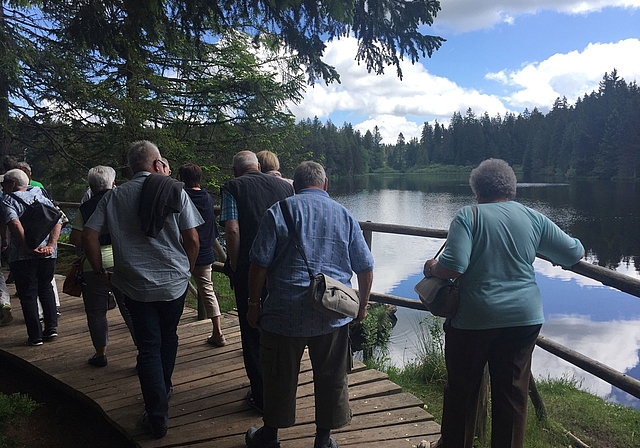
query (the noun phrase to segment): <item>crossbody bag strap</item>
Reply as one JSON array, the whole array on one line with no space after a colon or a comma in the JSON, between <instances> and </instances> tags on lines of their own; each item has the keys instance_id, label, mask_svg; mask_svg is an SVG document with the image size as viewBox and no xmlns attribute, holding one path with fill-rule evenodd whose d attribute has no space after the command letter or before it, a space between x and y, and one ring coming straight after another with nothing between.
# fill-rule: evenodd
<instances>
[{"instance_id":1,"label":"crossbody bag strap","mask_svg":"<svg viewBox=\"0 0 640 448\"><path fill-rule=\"evenodd\" d=\"M478 221L478 207L474 203L473 208L473 215L474 219L472 231L472 241L475 237L476 231L477 231ZM446 239L445 241L438 251L434 257L434 259L437 258L444 248L446 244Z\"/></svg>"},{"instance_id":2,"label":"crossbody bag strap","mask_svg":"<svg viewBox=\"0 0 640 448\"><path fill-rule=\"evenodd\" d=\"M31 205L29 204L28 204L22 199L13 193L9 193L10 196L19 202L26 207L28 207Z\"/></svg>"},{"instance_id":3,"label":"crossbody bag strap","mask_svg":"<svg viewBox=\"0 0 640 448\"><path fill-rule=\"evenodd\" d=\"M310 278L315 277L310 267L299 237L293 222L292 216L287 202L285 199L280 202L280 207L282 211L284 219L288 229L290 237L293 239L294 245L301 255L306 265L308 273Z\"/></svg>"}]
</instances>

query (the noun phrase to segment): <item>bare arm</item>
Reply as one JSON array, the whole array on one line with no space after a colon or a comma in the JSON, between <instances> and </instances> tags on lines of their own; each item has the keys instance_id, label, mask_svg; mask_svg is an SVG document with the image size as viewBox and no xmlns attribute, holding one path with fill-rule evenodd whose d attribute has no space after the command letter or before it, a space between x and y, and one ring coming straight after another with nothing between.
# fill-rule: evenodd
<instances>
[{"instance_id":1,"label":"bare arm","mask_svg":"<svg viewBox=\"0 0 640 448\"><path fill-rule=\"evenodd\" d=\"M100 272L103 268L99 239L100 234L96 230L86 227L82 230L81 239L81 245L83 246L85 255L90 264L95 272Z\"/></svg>"},{"instance_id":2,"label":"bare arm","mask_svg":"<svg viewBox=\"0 0 640 448\"><path fill-rule=\"evenodd\" d=\"M441 266L437 260L433 259L430 259L425 262L423 273L425 277L435 277L443 279L454 279L458 277L463 274L450 270Z\"/></svg>"},{"instance_id":3,"label":"bare arm","mask_svg":"<svg viewBox=\"0 0 640 448\"><path fill-rule=\"evenodd\" d=\"M252 263L249 270L249 306L247 315L247 319L250 325L254 328L258 328L258 321L261 307L260 302L263 287L265 283L267 268L256 264ZM239 300L243 300L240 297Z\"/></svg>"},{"instance_id":4,"label":"bare arm","mask_svg":"<svg viewBox=\"0 0 640 448\"><path fill-rule=\"evenodd\" d=\"M82 232L76 229L72 229L70 233L69 238L70 243L74 245L77 249L82 247Z\"/></svg>"},{"instance_id":5,"label":"bare arm","mask_svg":"<svg viewBox=\"0 0 640 448\"><path fill-rule=\"evenodd\" d=\"M62 225L60 224L56 224L49 234L49 238L47 243L45 246L41 246L34 249L34 252L38 253L45 256L49 256L53 254L61 231Z\"/></svg>"},{"instance_id":6,"label":"bare arm","mask_svg":"<svg viewBox=\"0 0 640 448\"><path fill-rule=\"evenodd\" d=\"M182 244L186 252L188 259L189 259L190 271L193 271L198 254L200 246L199 239L196 228L192 228L181 231L182 240Z\"/></svg>"},{"instance_id":7,"label":"bare arm","mask_svg":"<svg viewBox=\"0 0 640 448\"><path fill-rule=\"evenodd\" d=\"M239 255L240 239L240 233L239 224L237 220L228 220L224 222L225 226L225 235L227 254L232 269L235 272L237 268L237 264Z\"/></svg>"},{"instance_id":8,"label":"bare arm","mask_svg":"<svg viewBox=\"0 0 640 448\"><path fill-rule=\"evenodd\" d=\"M8 222L7 225L8 228L11 232L14 237L26 248L27 248L23 225L21 223L17 218Z\"/></svg>"},{"instance_id":9,"label":"bare arm","mask_svg":"<svg viewBox=\"0 0 640 448\"><path fill-rule=\"evenodd\" d=\"M368 304L370 295L373 278L373 270L358 274L357 273L358 287L358 294L360 302L359 309L358 317L354 320L356 323L362 321L366 317L367 313L366 308Z\"/></svg>"}]
</instances>

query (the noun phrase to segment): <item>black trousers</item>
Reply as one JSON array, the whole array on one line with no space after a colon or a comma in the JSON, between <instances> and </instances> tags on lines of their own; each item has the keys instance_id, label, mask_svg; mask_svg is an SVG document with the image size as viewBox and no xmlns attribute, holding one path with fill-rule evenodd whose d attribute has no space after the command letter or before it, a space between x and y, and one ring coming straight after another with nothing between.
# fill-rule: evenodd
<instances>
[{"instance_id":1,"label":"black trousers","mask_svg":"<svg viewBox=\"0 0 640 448\"><path fill-rule=\"evenodd\" d=\"M257 406L263 408L263 379L262 368L260 364L259 352L260 344L260 330L250 326L246 317L249 308L248 303L249 294L248 277L248 270L246 273L238 272L235 273L233 285L238 313L239 324L240 328L242 349L245 368L250 384L252 396ZM265 295L265 290L263 289L263 299Z\"/></svg>"},{"instance_id":2,"label":"black trousers","mask_svg":"<svg viewBox=\"0 0 640 448\"><path fill-rule=\"evenodd\" d=\"M448 321L445 325L445 355L447 370L447 380L444 393L443 417L441 430L444 448L472 448L475 428L478 398L484 367L488 362L491 382L492 429L491 444L493 448L521 448L523 444L526 427L528 388L531 372L531 357L541 325L479 330L464 330L453 328Z\"/></svg>"}]
</instances>

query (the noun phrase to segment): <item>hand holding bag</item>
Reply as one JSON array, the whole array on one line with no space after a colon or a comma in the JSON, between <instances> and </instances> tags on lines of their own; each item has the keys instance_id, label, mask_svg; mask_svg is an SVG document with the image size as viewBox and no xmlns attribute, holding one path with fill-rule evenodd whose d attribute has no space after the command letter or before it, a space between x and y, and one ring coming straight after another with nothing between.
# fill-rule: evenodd
<instances>
[{"instance_id":1,"label":"hand holding bag","mask_svg":"<svg viewBox=\"0 0 640 448\"><path fill-rule=\"evenodd\" d=\"M433 276L424 278L413 287L425 308L435 316L447 318L453 318L456 314L459 303L459 287L463 276L459 276L456 280L446 279L442 279ZM475 237L477 226L477 217L478 213L477 206L473 205L474 222L472 232L472 238ZM437 258L445 246L446 241L438 251L434 258Z\"/></svg>"},{"instance_id":2,"label":"hand holding bag","mask_svg":"<svg viewBox=\"0 0 640 448\"><path fill-rule=\"evenodd\" d=\"M325 274L314 274L311 270L305 253L292 220L292 217L286 200L280 202L280 206L291 238L306 264L310 279L310 283L306 297L311 306L317 310L332 318L343 318L347 317L356 318L359 312L359 297L355 291L342 283Z\"/></svg>"},{"instance_id":3,"label":"hand holding bag","mask_svg":"<svg viewBox=\"0 0 640 448\"><path fill-rule=\"evenodd\" d=\"M84 282L83 271L84 257L78 257L72 264L70 268L65 277L63 285L63 292L66 294L77 297L80 297L82 293L82 287Z\"/></svg>"}]
</instances>

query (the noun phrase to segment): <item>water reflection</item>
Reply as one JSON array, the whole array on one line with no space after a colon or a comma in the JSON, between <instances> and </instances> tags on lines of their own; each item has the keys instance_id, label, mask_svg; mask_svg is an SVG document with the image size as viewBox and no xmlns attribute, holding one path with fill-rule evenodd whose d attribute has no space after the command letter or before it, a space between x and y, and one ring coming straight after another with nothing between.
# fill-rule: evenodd
<instances>
[{"instance_id":1,"label":"water reflection","mask_svg":"<svg viewBox=\"0 0 640 448\"><path fill-rule=\"evenodd\" d=\"M597 282L538 260L535 264L537 279L543 294L546 321L541 333L557 342L640 380L640 299L601 285ZM588 261L605 265L626 274L638 277L640 246L640 204L637 184L576 182L568 184L519 183L517 200L547 215L562 228L582 241L589 253ZM352 211L358 220L445 229L460 207L473 203L474 199L465 179L426 180L419 176L371 176L342 183L330 183L330 194ZM443 240L373 233L372 249L376 263L373 291L418 299L412 288L421 277L422 266L425 260L433 256ZM536 376L551 377L571 376L581 381L583 388L613 401L640 408L640 401L575 367L540 349L535 349L533 371ZM416 328L426 312L403 309L398 311L398 323L393 332L390 356L394 363L400 365L414 358L416 351Z\"/></svg>"}]
</instances>

